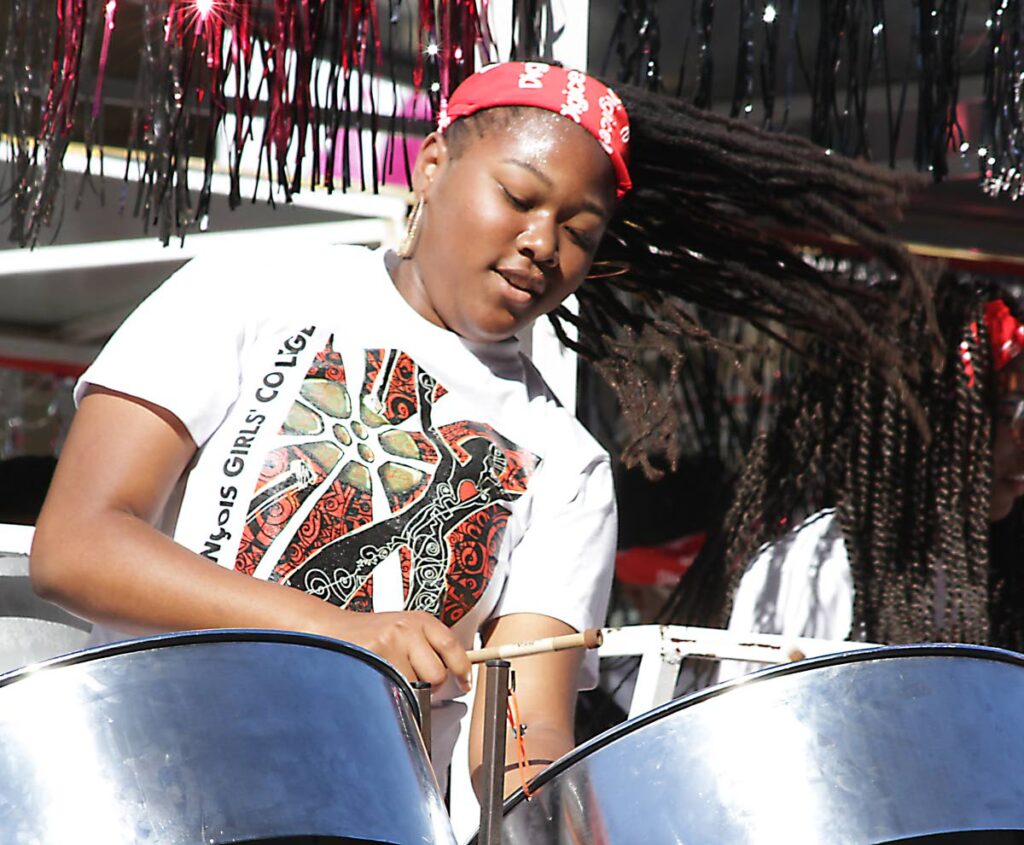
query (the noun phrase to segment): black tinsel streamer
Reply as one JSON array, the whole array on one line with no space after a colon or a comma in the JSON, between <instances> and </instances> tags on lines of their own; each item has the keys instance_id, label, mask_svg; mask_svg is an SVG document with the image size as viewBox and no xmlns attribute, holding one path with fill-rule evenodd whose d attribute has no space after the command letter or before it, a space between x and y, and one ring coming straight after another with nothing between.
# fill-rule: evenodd
<instances>
[{"instance_id":1,"label":"black tinsel streamer","mask_svg":"<svg viewBox=\"0 0 1024 845\"><path fill-rule=\"evenodd\" d=\"M741 0L738 11L739 21L738 43L730 117L736 117L750 111L750 99L753 88L753 74L755 47L754 42L754 0Z\"/></svg>"},{"instance_id":2,"label":"black tinsel streamer","mask_svg":"<svg viewBox=\"0 0 1024 845\"><path fill-rule=\"evenodd\" d=\"M820 0L812 5L795 0L742 0L730 5L728 17L716 16L715 0L689 0L688 27L673 40L682 56L675 93L702 108L714 108L714 54L722 54L721 42L728 41L736 72L727 106L732 116L752 111L751 100L759 92L764 127L803 132L824 147L847 155L896 164L898 160L912 155L917 166L939 180L949 175L948 155L976 146L983 187L990 193L1019 198L1024 192L1024 0ZM966 50L965 31L968 9L988 1L989 12L981 138L969 137L960 103L961 62ZM621 0L612 42L601 70L608 74L611 58L618 58L611 71L624 80L640 81L635 45L645 29L642 0ZM809 102L807 125L793 116L794 94L800 92L798 73L802 75Z\"/></svg>"},{"instance_id":3,"label":"black tinsel streamer","mask_svg":"<svg viewBox=\"0 0 1024 845\"><path fill-rule=\"evenodd\" d=\"M783 116L779 129L785 131L789 125L792 101L792 97L799 46L797 35L800 12L800 0L790 0L788 8L786 61L783 86L784 105ZM766 116L771 117L770 112Z\"/></svg>"},{"instance_id":4,"label":"black tinsel streamer","mask_svg":"<svg viewBox=\"0 0 1024 845\"><path fill-rule=\"evenodd\" d=\"M712 88L714 65L711 43L714 18L714 0L699 0L699 11L697 23L698 51L698 75L695 95L693 101L698 108L710 108L712 101Z\"/></svg>"},{"instance_id":5,"label":"black tinsel streamer","mask_svg":"<svg viewBox=\"0 0 1024 845\"><path fill-rule=\"evenodd\" d=\"M510 59L527 60L544 57L541 48L542 39L540 34L542 15L542 5L540 0L516 0L513 4L513 17L512 26L513 40Z\"/></svg>"},{"instance_id":6,"label":"black tinsel streamer","mask_svg":"<svg viewBox=\"0 0 1024 845\"><path fill-rule=\"evenodd\" d=\"M840 0L822 0L820 7L821 20L813 67L810 74L809 87L811 98L811 114L810 137L816 143L831 150L837 147L841 130L836 102L844 43L848 36L847 28L851 3Z\"/></svg>"},{"instance_id":7,"label":"black tinsel streamer","mask_svg":"<svg viewBox=\"0 0 1024 845\"><path fill-rule=\"evenodd\" d=\"M769 0L764 6L762 13L764 45L759 66L759 75L762 95L763 117L763 126L768 129L773 128L774 119L776 88L776 78L779 42L778 37L778 30L779 24L777 7Z\"/></svg>"},{"instance_id":8,"label":"black tinsel streamer","mask_svg":"<svg viewBox=\"0 0 1024 845\"><path fill-rule=\"evenodd\" d=\"M31 199L23 187L33 170L40 127L39 112L41 97L47 83L45 73L49 70L56 20L51 10L32 0L11 0L7 7L6 40L0 62L0 126L5 134L6 157L12 166L8 169L9 177L2 186L2 203L10 206L11 238L25 244L22 231Z\"/></svg>"},{"instance_id":9,"label":"black tinsel streamer","mask_svg":"<svg viewBox=\"0 0 1024 845\"><path fill-rule=\"evenodd\" d=\"M915 0L916 22L919 60L917 124L914 158L918 168L932 173L935 179L941 179L948 174L947 151L956 133L962 135L957 122L956 110L958 99L959 69L959 46L962 38L965 7L956 0Z\"/></svg>"},{"instance_id":10,"label":"black tinsel streamer","mask_svg":"<svg viewBox=\"0 0 1024 845\"><path fill-rule=\"evenodd\" d=\"M659 55L661 44L660 26L658 18L656 0L620 0L615 26L602 65L602 74L607 74L612 54L616 55L618 67L617 81L638 85L654 90L660 90L662 86Z\"/></svg>"},{"instance_id":11,"label":"black tinsel streamer","mask_svg":"<svg viewBox=\"0 0 1024 845\"><path fill-rule=\"evenodd\" d=\"M987 24L989 29L988 46L984 83L981 142L978 149L979 168L983 189L991 195L1006 195L1017 201L1024 193L1024 12L1021 0L993 0Z\"/></svg>"}]
</instances>

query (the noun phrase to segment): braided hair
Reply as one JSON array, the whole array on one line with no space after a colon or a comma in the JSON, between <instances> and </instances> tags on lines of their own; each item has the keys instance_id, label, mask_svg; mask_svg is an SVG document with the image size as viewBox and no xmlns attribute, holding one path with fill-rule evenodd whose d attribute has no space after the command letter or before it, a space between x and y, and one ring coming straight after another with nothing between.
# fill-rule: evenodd
<instances>
[{"instance_id":1,"label":"braided hair","mask_svg":"<svg viewBox=\"0 0 1024 845\"><path fill-rule=\"evenodd\" d=\"M737 486L719 547L697 562L680 587L672 616L685 621L724 627L741 576L761 545L777 540L799 517L834 506L849 558L854 588L853 630L873 642L955 641L998 645L1019 650L1024 643L1023 585L1019 573L1024 534L1017 514L994 532L989 522L996 387L982 309L996 294L988 285L958 283L950 274L939 283L936 300L938 323L949 354L939 370L922 365L917 394L932 434L928 437L913 423L895 390L871 365L854 362L819 346L821 366L806 369L781 407L774 425L756 441ZM909 349L917 339L911 330L906 340Z\"/></svg>"},{"instance_id":2,"label":"braided hair","mask_svg":"<svg viewBox=\"0 0 1024 845\"><path fill-rule=\"evenodd\" d=\"M639 465L654 476L653 456L665 456L674 467L682 450L677 406L670 394L688 345L694 342L715 348L717 340L698 318L698 309L743 318L767 334L800 351L809 337L825 344L842 357L874 365L923 426L909 386L918 376L919 361L896 342L898 327L919 312L927 333L937 336L932 309L933 270L910 254L887 230L918 180L831 153L801 138L762 131L746 123L705 112L676 99L633 86L615 86L630 115L632 190L620 205L597 252L592 278L578 290L579 314L562 306L550 315L560 340L588 360L616 392L627 434L621 456L627 466ZM808 234L840 239L878 261L897 282L893 290L882 292L855 280L824 273L806 261L794 246ZM526 107L498 107L454 121L445 134L455 154L473 133L481 135L497 126L506 129Z\"/></svg>"}]
</instances>

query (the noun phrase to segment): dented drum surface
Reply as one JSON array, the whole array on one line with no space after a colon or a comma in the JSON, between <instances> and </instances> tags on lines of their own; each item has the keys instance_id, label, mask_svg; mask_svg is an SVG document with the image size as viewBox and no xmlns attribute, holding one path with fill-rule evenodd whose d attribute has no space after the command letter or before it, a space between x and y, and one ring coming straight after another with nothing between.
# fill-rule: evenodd
<instances>
[{"instance_id":1,"label":"dented drum surface","mask_svg":"<svg viewBox=\"0 0 1024 845\"><path fill-rule=\"evenodd\" d=\"M454 836L417 729L415 700L403 679L385 662L358 647L319 637L263 631L209 631L132 641L83 652L0 677L0 843L193 845L250 842L297 837L337 837L344 842L454 843Z\"/></svg>"},{"instance_id":2,"label":"dented drum surface","mask_svg":"<svg viewBox=\"0 0 1024 845\"><path fill-rule=\"evenodd\" d=\"M1024 842L1024 701L1024 656L992 648L932 645L873 649L814 659L766 670L673 702L611 730L557 762L535 780L536 796L528 802L518 793L505 804L504 841L515 845L583 842L598 845L631 845L635 843L828 843L832 845L914 841L990 843Z\"/></svg>"}]
</instances>

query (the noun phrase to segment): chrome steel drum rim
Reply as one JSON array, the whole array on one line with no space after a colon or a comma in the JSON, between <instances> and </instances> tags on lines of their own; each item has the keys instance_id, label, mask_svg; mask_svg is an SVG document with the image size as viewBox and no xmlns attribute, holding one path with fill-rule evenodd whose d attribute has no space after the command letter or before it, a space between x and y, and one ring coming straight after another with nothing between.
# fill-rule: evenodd
<instances>
[{"instance_id":1,"label":"chrome steel drum rim","mask_svg":"<svg viewBox=\"0 0 1024 845\"><path fill-rule=\"evenodd\" d=\"M584 743L555 762L529 782L531 791L536 791L596 751L672 713L723 695L733 689L815 669L881 659L890 660L934 656L949 656L1007 663L1024 668L1024 654L994 647L952 643L926 643L858 649L771 666L670 701L642 715L611 728ZM518 789L503 803L506 814L526 799L522 789Z\"/></svg>"},{"instance_id":2,"label":"chrome steel drum rim","mask_svg":"<svg viewBox=\"0 0 1024 845\"><path fill-rule=\"evenodd\" d=\"M386 676L395 683L419 721L421 714L416 697L407 680L392 665L375 653L351 643L319 635L272 629L206 629L161 634L92 647L26 666L0 675L0 689L17 682L34 676L43 671L120 655L200 643L275 643L310 646L350 656L368 664Z\"/></svg>"}]
</instances>

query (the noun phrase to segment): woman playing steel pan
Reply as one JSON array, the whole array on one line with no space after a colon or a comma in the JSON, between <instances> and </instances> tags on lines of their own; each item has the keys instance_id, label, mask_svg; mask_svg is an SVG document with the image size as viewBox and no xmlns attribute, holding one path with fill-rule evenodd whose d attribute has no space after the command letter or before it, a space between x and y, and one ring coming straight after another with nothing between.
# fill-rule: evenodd
<instances>
[{"instance_id":1,"label":"woman playing steel pan","mask_svg":"<svg viewBox=\"0 0 1024 845\"><path fill-rule=\"evenodd\" d=\"M879 227L905 194L901 179L828 156L804 141L764 135L739 123L701 116L680 103L629 90L633 127L616 93L582 73L538 63L508 63L471 76L450 98L438 130L424 142L414 169L415 210L399 253L338 246L299 255L216 256L195 260L172 277L123 326L78 386L79 409L36 532L31 575L39 592L98 622L106 636L216 627L293 629L344 639L376 651L406 675L435 685L435 762L443 773L463 707L455 700L470 684L466 650L478 634L487 646L584 630L603 621L615 542L615 514L608 457L552 395L517 345L516 335L538 317L553 312L576 324L576 341L559 325L563 339L599 365L621 392L626 417L638 428L635 455L645 456L662 445L671 424L664 407L651 407L636 362L700 329L675 303L680 297L757 319L771 317L827 339L845 355L891 361L894 381L901 382L905 367L888 329L926 294L927 280ZM856 286L839 289L752 223L755 211L761 218L828 229L880 252L908 284L874 323L863 317L872 299ZM563 652L515 661L530 758L539 766L572 748L574 692L594 678L594 658ZM600 245L615 273L584 283ZM574 290L581 300L579 317L559 308Z\"/></svg>"}]
</instances>

